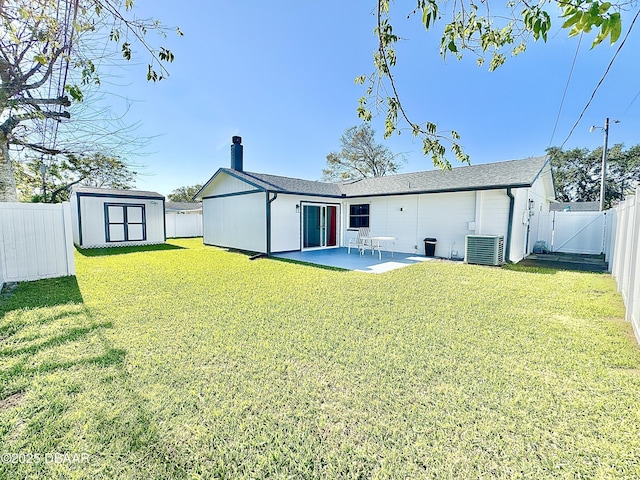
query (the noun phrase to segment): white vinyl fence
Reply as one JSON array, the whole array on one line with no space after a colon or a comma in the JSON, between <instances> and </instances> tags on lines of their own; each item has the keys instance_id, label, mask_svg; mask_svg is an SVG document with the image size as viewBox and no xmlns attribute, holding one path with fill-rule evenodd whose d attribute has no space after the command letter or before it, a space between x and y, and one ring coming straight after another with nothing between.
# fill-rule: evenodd
<instances>
[{"instance_id":1,"label":"white vinyl fence","mask_svg":"<svg viewBox=\"0 0 640 480\"><path fill-rule=\"evenodd\" d=\"M0 286L6 282L27 281L75 274L74 254L72 234L70 208L69 203L57 204L0 203Z\"/></svg>"},{"instance_id":2,"label":"white vinyl fence","mask_svg":"<svg viewBox=\"0 0 640 480\"><path fill-rule=\"evenodd\" d=\"M175 214L170 213L165 214L166 236L168 238L176 238L199 237L203 236L203 219L202 214Z\"/></svg>"},{"instance_id":3,"label":"white vinyl fence","mask_svg":"<svg viewBox=\"0 0 640 480\"><path fill-rule=\"evenodd\" d=\"M547 214L543 214L540 219L539 238L545 241L552 252L587 254L602 254L605 241L605 212L556 212L552 211Z\"/></svg>"},{"instance_id":4,"label":"white vinyl fence","mask_svg":"<svg viewBox=\"0 0 640 480\"><path fill-rule=\"evenodd\" d=\"M634 195L630 195L613 210L614 214L615 234L611 272L616 281L623 298L626 308L626 319L632 323L636 339L640 339L640 268L638 264L640 259L640 213L638 209L638 199L640 195L640 189L637 189Z\"/></svg>"}]
</instances>

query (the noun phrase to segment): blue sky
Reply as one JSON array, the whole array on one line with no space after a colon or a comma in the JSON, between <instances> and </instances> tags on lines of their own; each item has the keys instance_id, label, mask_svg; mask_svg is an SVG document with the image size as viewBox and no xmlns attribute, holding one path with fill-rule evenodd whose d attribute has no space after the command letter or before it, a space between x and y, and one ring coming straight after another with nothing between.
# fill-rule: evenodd
<instances>
[{"instance_id":1,"label":"blue sky","mask_svg":"<svg viewBox=\"0 0 640 480\"><path fill-rule=\"evenodd\" d=\"M134 134L150 138L143 156L132 160L146 165L135 187L167 194L179 187L205 182L219 167L228 167L231 135L243 136L245 170L319 180L328 153L339 149L339 138L346 128L359 124L356 109L364 88L354 84L355 77L373 72L372 54L376 47L374 1L324 1L286 0L273 2L204 0L188 2L136 0L137 15L157 18L184 31L184 37L171 36L159 43L170 48L176 56L168 79L154 85L145 81L145 64L129 65L125 71L118 71L115 83L103 85L115 116L127 110L126 123L140 123ZM442 130L456 129L473 165L543 155L547 146L562 144L604 72L617 46L602 45L590 51L592 37L583 38L554 137L552 134L576 49L577 38L567 39L567 31L560 31L558 18L546 44L532 42L525 53L509 60L495 73L477 65L469 53L461 62L449 57L445 62L438 54L439 32L426 33L416 18L406 19L413 2L392 3L395 32L404 38L398 48L399 62L396 74L401 98L414 121L435 121ZM637 60L639 33L634 31L565 148L601 146L603 139L601 130L589 133L590 125L602 126L606 117L622 121L610 127L610 143L640 144L640 64ZM394 153L403 153L407 160L402 172L433 169L430 159L422 157L420 141L407 132L384 141ZM383 117L372 122L382 140Z\"/></svg>"}]
</instances>

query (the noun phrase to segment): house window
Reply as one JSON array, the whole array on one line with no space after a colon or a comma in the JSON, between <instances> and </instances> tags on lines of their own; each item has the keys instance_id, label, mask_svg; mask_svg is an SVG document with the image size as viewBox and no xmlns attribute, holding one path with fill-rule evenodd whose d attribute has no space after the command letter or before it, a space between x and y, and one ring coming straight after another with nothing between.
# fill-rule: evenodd
<instances>
[{"instance_id":1,"label":"house window","mask_svg":"<svg viewBox=\"0 0 640 480\"><path fill-rule=\"evenodd\" d=\"M349 216L349 229L357 229L361 227L369 227L369 218L370 204L357 204L355 205L350 205Z\"/></svg>"},{"instance_id":2,"label":"house window","mask_svg":"<svg viewBox=\"0 0 640 480\"><path fill-rule=\"evenodd\" d=\"M105 204L105 218L106 240L108 242L142 241L146 240L146 226L145 205L121 204Z\"/></svg>"}]
</instances>

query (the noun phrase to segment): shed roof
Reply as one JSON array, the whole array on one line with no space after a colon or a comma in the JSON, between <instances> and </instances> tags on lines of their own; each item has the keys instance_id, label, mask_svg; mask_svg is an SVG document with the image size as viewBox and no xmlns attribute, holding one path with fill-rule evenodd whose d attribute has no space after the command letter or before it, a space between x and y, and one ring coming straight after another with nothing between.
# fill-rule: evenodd
<instances>
[{"instance_id":1,"label":"shed roof","mask_svg":"<svg viewBox=\"0 0 640 480\"><path fill-rule=\"evenodd\" d=\"M158 199L164 199L164 196L159 193L150 191L131 190L125 189L112 189L81 186L72 186L72 192L103 196L134 197L146 197Z\"/></svg>"},{"instance_id":2,"label":"shed roof","mask_svg":"<svg viewBox=\"0 0 640 480\"><path fill-rule=\"evenodd\" d=\"M525 159L457 167L447 171L435 170L360 179L346 182L334 183L306 180L288 177L222 168L216 173L196 196L197 199L212 180L222 172L244 181L260 190L282 193L289 193L333 197L352 197L447 192L525 187L532 185L548 163L548 157L542 156Z\"/></svg>"}]
</instances>

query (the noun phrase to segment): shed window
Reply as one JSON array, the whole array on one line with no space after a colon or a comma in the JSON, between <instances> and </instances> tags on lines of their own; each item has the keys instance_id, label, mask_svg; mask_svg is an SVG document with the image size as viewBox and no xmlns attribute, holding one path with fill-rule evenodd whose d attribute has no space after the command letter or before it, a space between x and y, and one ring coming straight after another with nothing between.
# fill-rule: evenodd
<instances>
[{"instance_id":1,"label":"shed window","mask_svg":"<svg viewBox=\"0 0 640 480\"><path fill-rule=\"evenodd\" d=\"M369 227L369 214L370 204L357 204L355 205L350 205L349 216L349 228L353 229L357 229L361 227Z\"/></svg>"},{"instance_id":2,"label":"shed window","mask_svg":"<svg viewBox=\"0 0 640 480\"><path fill-rule=\"evenodd\" d=\"M146 230L145 205L119 204L105 204L105 216L106 242L146 241Z\"/></svg>"}]
</instances>

